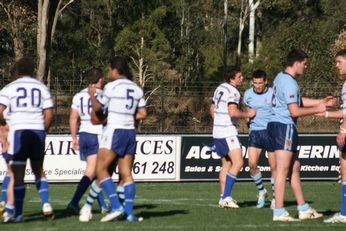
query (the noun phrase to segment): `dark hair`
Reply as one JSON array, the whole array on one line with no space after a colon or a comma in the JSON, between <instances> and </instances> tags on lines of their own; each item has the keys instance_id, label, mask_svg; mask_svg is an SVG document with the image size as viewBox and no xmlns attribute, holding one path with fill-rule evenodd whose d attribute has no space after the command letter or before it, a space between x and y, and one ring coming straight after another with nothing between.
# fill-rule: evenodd
<instances>
[{"instance_id":1,"label":"dark hair","mask_svg":"<svg viewBox=\"0 0 346 231\"><path fill-rule=\"evenodd\" d=\"M240 68L236 66L229 66L228 68L227 66L224 74L224 79L227 83L228 82L232 79L234 79L237 73L241 72Z\"/></svg>"},{"instance_id":2,"label":"dark hair","mask_svg":"<svg viewBox=\"0 0 346 231\"><path fill-rule=\"evenodd\" d=\"M308 55L303 51L299 49L293 49L288 53L286 61L286 67L293 66L294 63L297 62L301 62L308 58Z\"/></svg>"},{"instance_id":3,"label":"dark hair","mask_svg":"<svg viewBox=\"0 0 346 231\"><path fill-rule=\"evenodd\" d=\"M89 85L90 84L96 84L99 80L99 79L103 78L103 73L101 69L99 68L94 67L90 69L87 74L86 79Z\"/></svg>"},{"instance_id":4,"label":"dark hair","mask_svg":"<svg viewBox=\"0 0 346 231\"><path fill-rule=\"evenodd\" d=\"M22 57L14 64L11 70L11 75L14 75L15 77L26 76L34 77L35 64L32 58L28 57Z\"/></svg>"},{"instance_id":5,"label":"dark hair","mask_svg":"<svg viewBox=\"0 0 346 231\"><path fill-rule=\"evenodd\" d=\"M263 80L266 80L267 78L267 76L266 72L260 69L258 69L254 71L252 75L252 78L263 78Z\"/></svg>"},{"instance_id":6,"label":"dark hair","mask_svg":"<svg viewBox=\"0 0 346 231\"><path fill-rule=\"evenodd\" d=\"M335 57L341 56L346 57L346 49L342 49L340 50L336 53Z\"/></svg>"},{"instance_id":7,"label":"dark hair","mask_svg":"<svg viewBox=\"0 0 346 231\"><path fill-rule=\"evenodd\" d=\"M126 62L125 58L124 58L120 56L116 56L112 58L109 63L111 68L113 69L117 69L120 75L125 76L127 79L132 80L133 78L133 76L131 72L127 62Z\"/></svg>"}]
</instances>

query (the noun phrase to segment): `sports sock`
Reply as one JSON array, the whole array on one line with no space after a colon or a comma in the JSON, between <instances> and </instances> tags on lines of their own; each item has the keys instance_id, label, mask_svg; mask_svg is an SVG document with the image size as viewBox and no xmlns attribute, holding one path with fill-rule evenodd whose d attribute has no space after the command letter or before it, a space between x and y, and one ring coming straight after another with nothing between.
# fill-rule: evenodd
<instances>
[{"instance_id":1,"label":"sports sock","mask_svg":"<svg viewBox=\"0 0 346 231\"><path fill-rule=\"evenodd\" d=\"M86 202L84 206L91 209L95 200L96 200L99 194L102 193L102 189L96 185L96 182L95 179L91 185L91 189L90 187L88 195Z\"/></svg>"},{"instance_id":2,"label":"sports sock","mask_svg":"<svg viewBox=\"0 0 346 231\"><path fill-rule=\"evenodd\" d=\"M14 213L14 205L12 205L6 204L5 207L5 212L11 215L15 214Z\"/></svg>"},{"instance_id":3,"label":"sports sock","mask_svg":"<svg viewBox=\"0 0 346 231\"><path fill-rule=\"evenodd\" d=\"M125 198L124 192L124 188L125 187L121 186L118 185L116 189L116 193L117 192L120 203L124 206Z\"/></svg>"},{"instance_id":4,"label":"sports sock","mask_svg":"<svg viewBox=\"0 0 346 231\"><path fill-rule=\"evenodd\" d=\"M104 196L102 191L98 193L97 199L100 209L107 209L107 205L104 199Z\"/></svg>"},{"instance_id":5,"label":"sports sock","mask_svg":"<svg viewBox=\"0 0 346 231\"><path fill-rule=\"evenodd\" d=\"M15 207L15 217L22 215L23 211L23 205L26 189L25 184L17 184L15 185L14 186Z\"/></svg>"},{"instance_id":6,"label":"sports sock","mask_svg":"<svg viewBox=\"0 0 346 231\"><path fill-rule=\"evenodd\" d=\"M38 179L36 182L36 187L39 193L42 204L47 203L48 203L48 183L47 179L42 177L43 178Z\"/></svg>"},{"instance_id":7,"label":"sports sock","mask_svg":"<svg viewBox=\"0 0 346 231\"><path fill-rule=\"evenodd\" d=\"M234 176L229 172L226 174L226 178L224 191L222 197L222 199L224 199L229 196L231 196L232 189L236 180L236 177Z\"/></svg>"},{"instance_id":8,"label":"sports sock","mask_svg":"<svg viewBox=\"0 0 346 231\"><path fill-rule=\"evenodd\" d=\"M107 195L109 199L111 206L112 209L111 210L112 212L117 210L121 209L122 206L121 206L116 192L115 185L112 179L109 177L110 178L106 178L100 182L102 183L100 184L103 190Z\"/></svg>"},{"instance_id":9,"label":"sports sock","mask_svg":"<svg viewBox=\"0 0 346 231\"><path fill-rule=\"evenodd\" d=\"M276 216L280 216L284 214L286 210L284 209L286 208L274 208L273 211L273 215Z\"/></svg>"},{"instance_id":10,"label":"sports sock","mask_svg":"<svg viewBox=\"0 0 346 231\"><path fill-rule=\"evenodd\" d=\"M124 187L125 205L124 208L126 214L128 215L132 215L133 211L134 202L136 190L136 186L134 182L133 181L131 182L126 183L125 182Z\"/></svg>"},{"instance_id":11,"label":"sports sock","mask_svg":"<svg viewBox=\"0 0 346 231\"><path fill-rule=\"evenodd\" d=\"M307 211L310 207L308 203L303 203L305 204L299 205L297 206L297 210L302 212Z\"/></svg>"},{"instance_id":12,"label":"sports sock","mask_svg":"<svg viewBox=\"0 0 346 231\"><path fill-rule=\"evenodd\" d=\"M3 180L2 186L1 197L1 202L6 202L7 200L7 188L10 181L10 176L6 175Z\"/></svg>"},{"instance_id":13,"label":"sports sock","mask_svg":"<svg viewBox=\"0 0 346 231\"><path fill-rule=\"evenodd\" d=\"M271 181L272 196L273 199L275 199L275 193L274 189L275 183L275 179L273 178L272 177L270 181Z\"/></svg>"},{"instance_id":14,"label":"sports sock","mask_svg":"<svg viewBox=\"0 0 346 231\"><path fill-rule=\"evenodd\" d=\"M259 192L264 191L263 180L262 181L262 176L261 172L258 172L255 176L251 176L251 177L255 183L257 188Z\"/></svg>"},{"instance_id":15,"label":"sports sock","mask_svg":"<svg viewBox=\"0 0 346 231\"><path fill-rule=\"evenodd\" d=\"M88 177L84 175L81 179L78 184L75 192L69 204L70 204L75 207L78 207L79 202L85 192L92 182L89 177Z\"/></svg>"},{"instance_id":16,"label":"sports sock","mask_svg":"<svg viewBox=\"0 0 346 231\"><path fill-rule=\"evenodd\" d=\"M342 183L342 191L341 206L341 215L346 216L346 180L343 180Z\"/></svg>"}]
</instances>

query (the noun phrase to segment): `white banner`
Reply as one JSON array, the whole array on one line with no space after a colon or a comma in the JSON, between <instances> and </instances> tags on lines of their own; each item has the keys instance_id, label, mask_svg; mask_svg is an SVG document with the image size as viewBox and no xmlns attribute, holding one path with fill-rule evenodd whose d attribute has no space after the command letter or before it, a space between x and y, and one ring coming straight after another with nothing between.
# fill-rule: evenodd
<instances>
[{"instance_id":1,"label":"white banner","mask_svg":"<svg viewBox=\"0 0 346 231\"><path fill-rule=\"evenodd\" d=\"M177 159L180 153L180 147L178 147L178 140L177 136L145 136L137 135L137 147L133 171L135 180L143 181L162 180L166 180L173 181L177 180ZM85 166L85 162L81 161L79 155L79 151L75 152L72 148L71 139L70 135L47 135L46 142L44 168L47 178L51 182L76 182L80 180L84 173ZM7 172L6 162L1 157L0 166L0 181L2 181ZM34 176L30 167L30 163L28 160L25 179L28 183L34 181ZM117 180L119 175L113 174L113 179Z\"/></svg>"}]
</instances>

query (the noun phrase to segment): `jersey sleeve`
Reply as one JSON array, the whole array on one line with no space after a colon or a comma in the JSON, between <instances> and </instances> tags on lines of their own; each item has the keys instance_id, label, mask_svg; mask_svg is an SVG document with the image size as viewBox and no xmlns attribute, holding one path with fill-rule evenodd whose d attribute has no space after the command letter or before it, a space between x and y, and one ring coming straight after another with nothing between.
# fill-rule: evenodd
<instances>
[{"instance_id":1,"label":"jersey sleeve","mask_svg":"<svg viewBox=\"0 0 346 231\"><path fill-rule=\"evenodd\" d=\"M73 97L72 102L71 108L77 110L79 110L79 107L77 94Z\"/></svg>"},{"instance_id":2,"label":"jersey sleeve","mask_svg":"<svg viewBox=\"0 0 346 231\"><path fill-rule=\"evenodd\" d=\"M287 81L283 87L282 86L285 102L286 100L286 104L298 103L300 99L299 98L299 92L296 86L293 82L289 81L288 83Z\"/></svg>"},{"instance_id":3,"label":"jersey sleeve","mask_svg":"<svg viewBox=\"0 0 346 231\"><path fill-rule=\"evenodd\" d=\"M250 107L249 95L249 91L247 91L249 90L245 91L243 99L243 104L244 102L245 106L250 108L251 106Z\"/></svg>"},{"instance_id":4,"label":"jersey sleeve","mask_svg":"<svg viewBox=\"0 0 346 231\"><path fill-rule=\"evenodd\" d=\"M146 103L144 98L144 94L142 89L140 89L139 94L140 98L139 99L137 108L139 109L144 108L146 107Z\"/></svg>"},{"instance_id":5,"label":"jersey sleeve","mask_svg":"<svg viewBox=\"0 0 346 231\"><path fill-rule=\"evenodd\" d=\"M98 92L96 98L98 102L104 106L109 104L109 99L110 101L112 87L108 84L110 84L109 82L104 88L104 92L103 90L102 94L98 94Z\"/></svg>"},{"instance_id":6,"label":"jersey sleeve","mask_svg":"<svg viewBox=\"0 0 346 231\"><path fill-rule=\"evenodd\" d=\"M51 95L48 89L45 89L43 96L43 110L53 108L54 106Z\"/></svg>"},{"instance_id":7,"label":"jersey sleeve","mask_svg":"<svg viewBox=\"0 0 346 231\"><path fill-rule=\"evenodd\" d=\"M240 101L240 93L236 91L232 91L228 93L227 92L226 100L227 104L236 104L238 105Z\"/></svg>"},{"instance_id":8,"label":"jersey sleeve","mask_svg":"<svg viewBox=\"0 0 346 231\"><path fill-rule=\"evenodd\" d=\"M0 104L5 106L8 107L10 103L10 98L8 93L7 95L6 88L4 88L4 89L0 91Z\"/></svg>"}]
</instances>

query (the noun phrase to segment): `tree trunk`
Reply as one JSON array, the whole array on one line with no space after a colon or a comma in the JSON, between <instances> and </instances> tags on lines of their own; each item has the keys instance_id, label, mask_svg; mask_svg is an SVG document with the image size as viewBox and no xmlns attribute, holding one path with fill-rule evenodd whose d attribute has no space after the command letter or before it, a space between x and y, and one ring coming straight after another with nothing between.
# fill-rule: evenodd
<instances>
[{"instance_id":1,"label":"tree trunk","mask_svg":"<svg viewBox=\"0 0 346 231\"><path fill-rule=\"evenodd\" d=\"M224 33L224 57L223 61L224 69L224 74L227 66L227 64L228 48L227 44L228 44L227 32L227 28L228 12L228 0L224 0L224 27L223 25Z\"/></svg>"},{"instance_id":2,"label":"tree trunk","mask_svg":"<svg viewBox=\"0 0 346 231\"><path fill-rule=\"evenodd\" d=\"M47 35L48 24L49 8L49 0L43 0L43 4L42 5L42 0L38 0L38 22L37 41L38 63L36 76L39 81L43 81L45 78L46 73L47 51L46 47Z\"/></svg>"},{"instance_id":3,"label":"tree trunk","mask_svg":"<svg viewBox=\"0 0 346 231\"><path fill-rule=\"evenodd\" d=\"M241 0L241 4L239 22L238 40L238 41L236 57L236 64L239 68L241 65L241 55L242 37L242 33L245 25L246 19L248 16L248 5L246 4L244 4L244 0Z\"/></svg>"},{"instance_id":4,"label":"tree trunk","mask_svg":"<svg viewBox=\"0 0 346 231\"><path fill-rule=\"evenodd\" d=\"M255 29L255 12L260 2L259 0L255 3L254 4L254 0L249 0L249 42L248 47L249 63L253 63L254 61L254 47Z\"/></svg>"}]
</instances>

